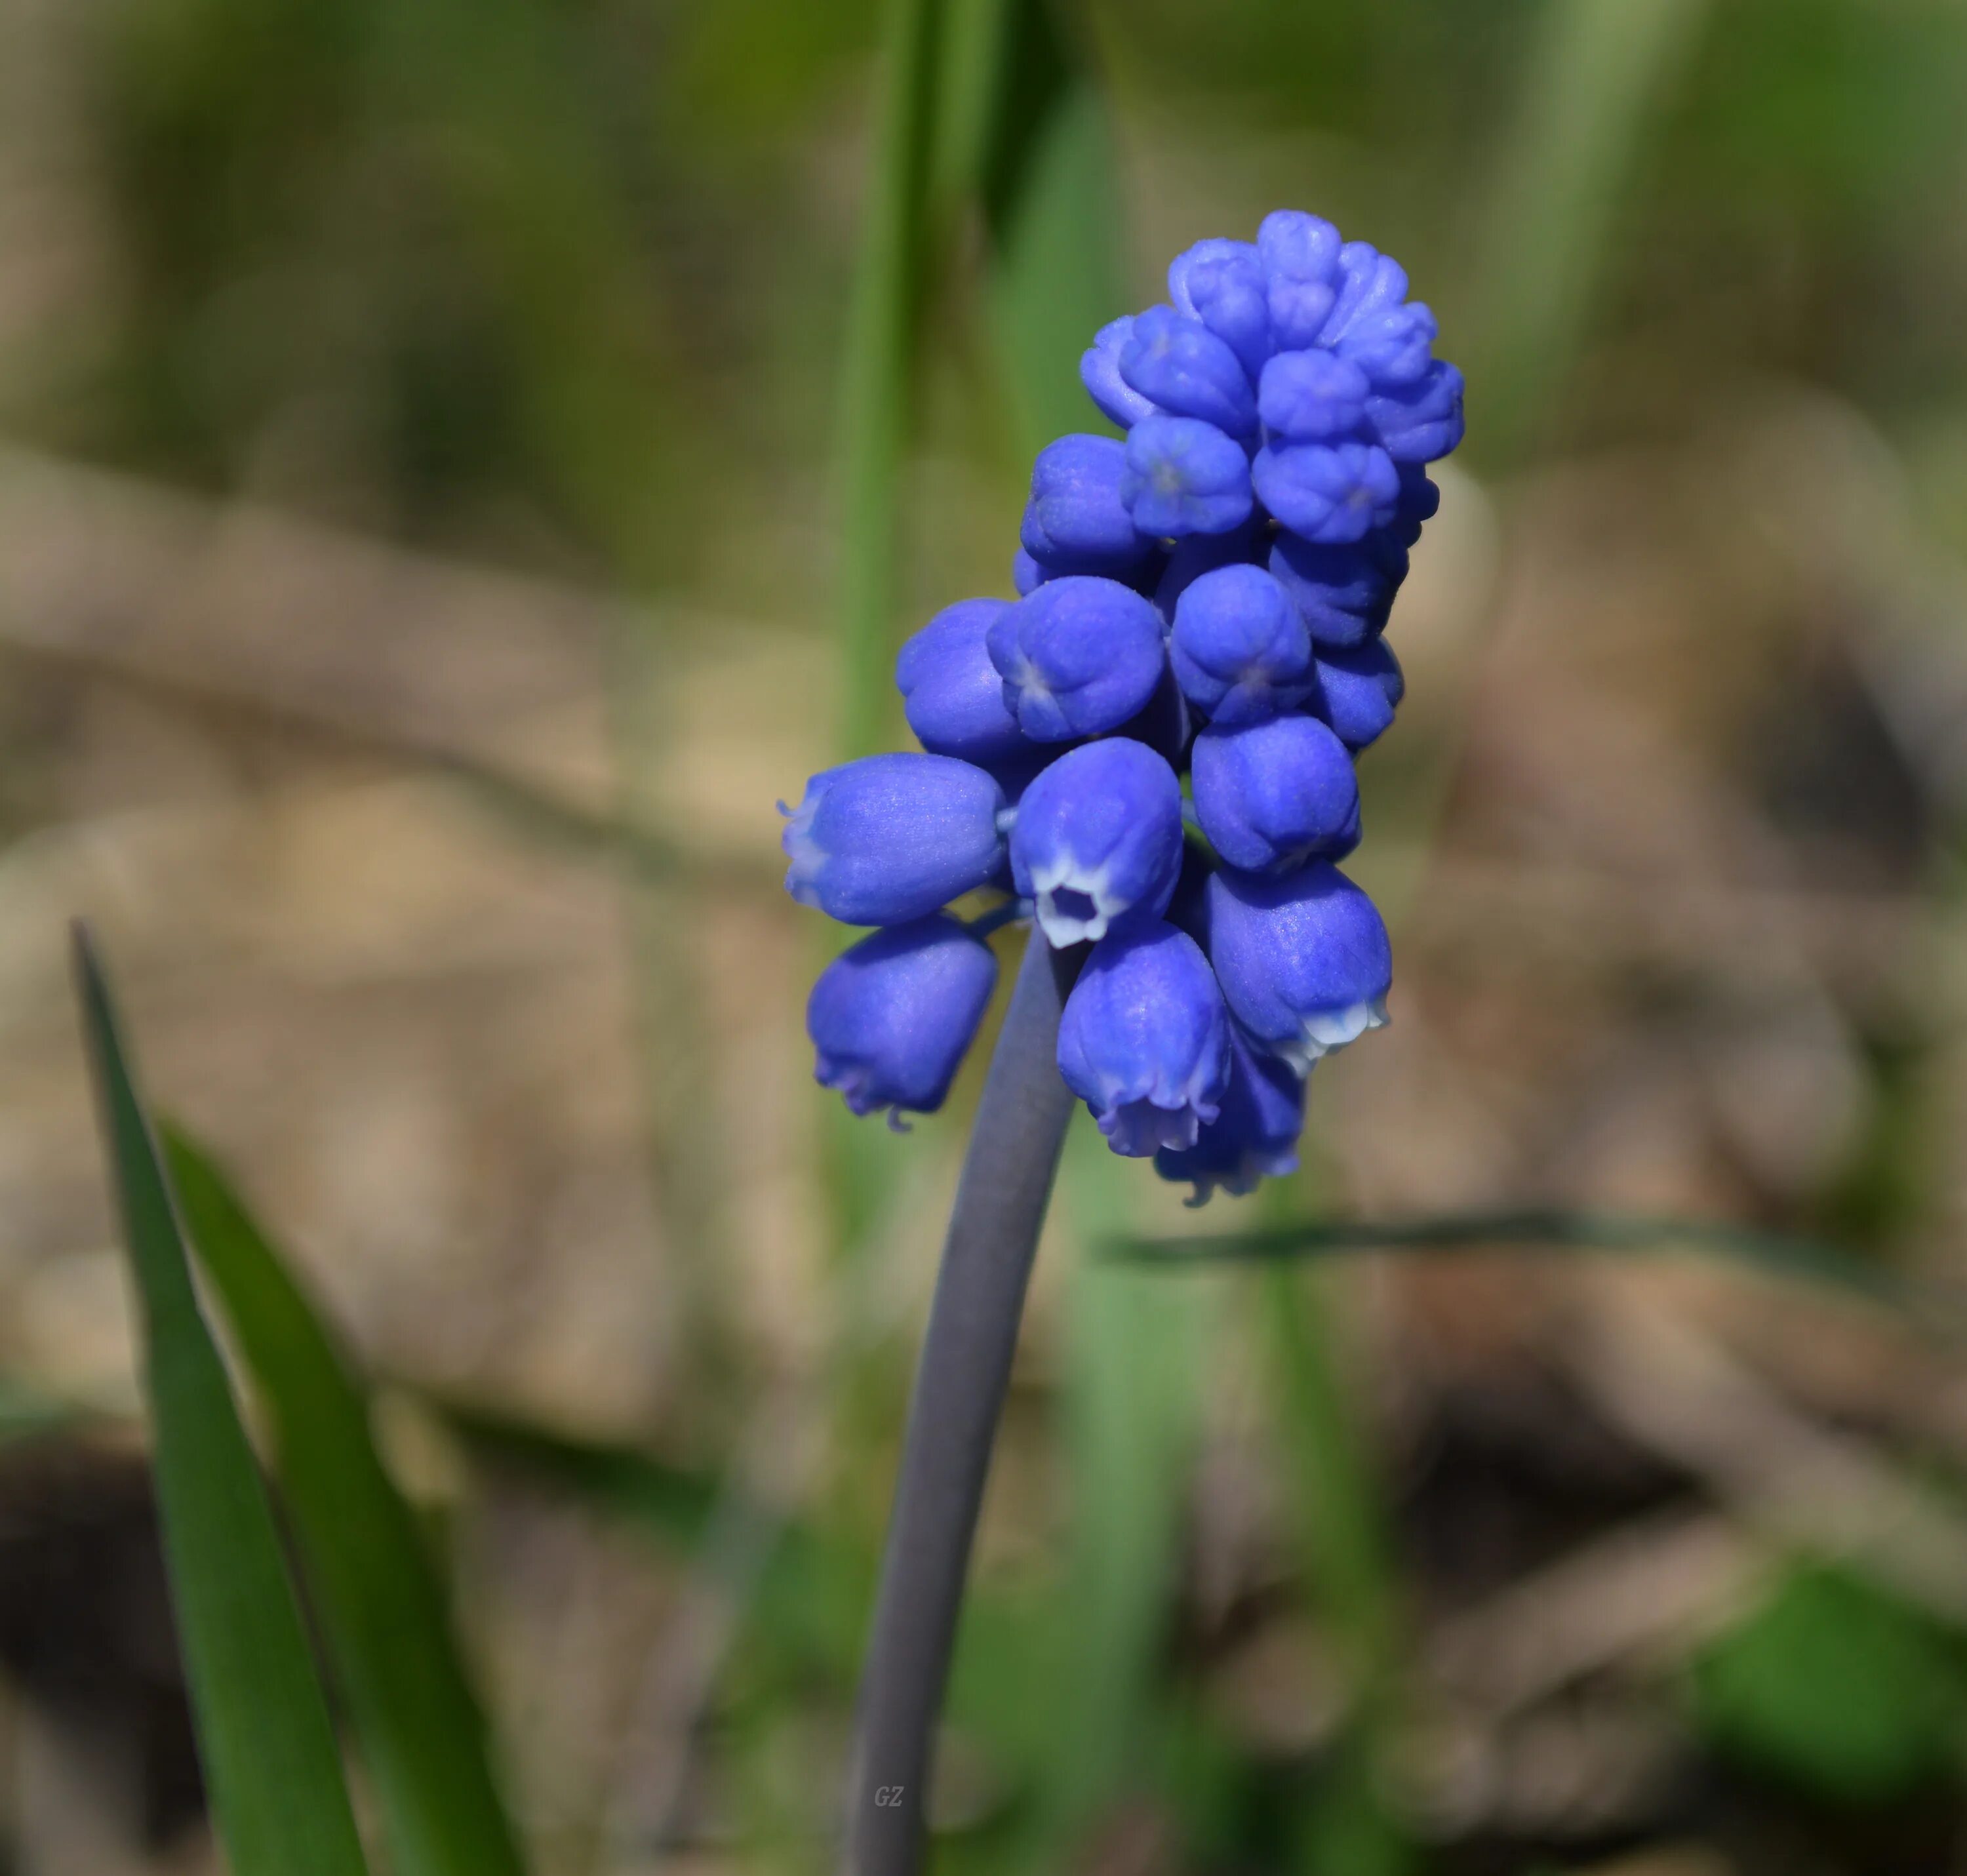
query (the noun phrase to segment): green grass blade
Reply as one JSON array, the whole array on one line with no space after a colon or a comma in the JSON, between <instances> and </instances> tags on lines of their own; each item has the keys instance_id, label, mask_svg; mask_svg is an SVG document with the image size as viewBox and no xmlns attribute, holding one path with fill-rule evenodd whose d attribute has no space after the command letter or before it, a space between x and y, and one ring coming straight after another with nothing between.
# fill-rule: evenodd
<instances>
[{"instance_id":1,"label":"green grass blade","mask_svg":"<svg viewBox=\"0 0 1967 1876\"><path fill-rule=\"evenodd\" d=\"M317 1678L266 1495L195 1292L164 1172L131 1076L106 983L87 932L78 926L74 947L78 986L111 1173L137 1290L145 1374L153 1422L155 1474L166 1560L213 1813L234 1876L361 1876L365 1868L327 1706Z\"/></svg>"},{"instance_id":2,"label":"green grass blade","mask_svg":"<svg viewBox=\"0 0 1967 1876\"><path fill-rule=\"evenodd\" d=\"M1474 431L1486 461L1514 462L1533 445L1578 350L1628 189L1664 95L1695 44L1705 20L1707 0L1548 0L1528 63L1526 90L1492 184L1485 222L1474 344L1463 347L1480 412Z\"/></svg>"},{"instance_id":3,"label":"green grass blade","mask_svg":"<svg viewBox=\"0 0 1967 1876\"><path fill-rule=\"evenodd\" d=\"M993 331L1028 449L1035 450L1063 433L1106 428L1078 381L1078 360L1097 328L1128 308L1116 160L1105 100L1077 46L1061 34L1051 0L998 0L977 182L993 250L987 289Z\"/></svg>"},{"instance_id":4,"label":"green grass blade","mask_svg":"<svg viewBox=\"0 0 1967 1876\"><path fill-rule=\"evenodd\" d=\"M163 1145L187 1233L224 1309L270 1422L282 1494L319 1622L376 1792L396 1876L519 1876L524 1861L490 1771L485 1723L454 1648L447 1602L411 1511L382 1464L372 1441L367 1394L307 1299L217 1166L180 1132L165 1129Z\"/></svg>"},{"instance_id":5,"label":"green grass blade","mask_svg":"<svg viewBox=\"0 0 1967 1876\"><path fill-rule=\"evenodd\" d=\"M844 526L840 598L842 696L839 743L842 759L865 755L879 746L890 708L890 644L897 586L897 512L932 246L929 225L944 0L890 0L883 105L850 312L843 379L841 445Z\"/></svg>"},{"instance_id":6,"label":"green grass blade","mask_svg":"<svg viewBox=\"0 0 1967 1876\"><path fill-rule=\"evenodd\" d=\"M1447 1214L1381 1221L1313 1220L1234 1232L1115 1238L1105 1245L1105 1254L1122 1261L1174 1267L1290 1259L1363 1251L1448 1250L1506 1247L1642 1251L1675 1245L1704 1251L1772 1275L1833 1288L1932 1319L1967 1314L1967 1301L1920 1286L1821 1241L1713 1220L1633 1216L1543 1208Z\"/></svg>"}]
</instances>

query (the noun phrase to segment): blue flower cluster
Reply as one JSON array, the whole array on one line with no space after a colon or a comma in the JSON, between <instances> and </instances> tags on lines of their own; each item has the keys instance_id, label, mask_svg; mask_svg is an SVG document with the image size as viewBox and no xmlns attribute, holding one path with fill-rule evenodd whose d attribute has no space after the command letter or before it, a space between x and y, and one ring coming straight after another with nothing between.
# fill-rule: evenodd
<instances>
[{"instance_id":1,"label":"blue flower cluster","mask_svg":"<svg viewBox=\"0 0 1967 1876\"><path fill-rule=\"evenodd\" d=\"M879 927L822 973L808 1007L819 1078L857 1112L932 1112L941 1104L990 1000L996 968L984 934L1006 914L1032 917L1051 944L1093 946L1063 1014L1058 1063L1116 1152L1145 1157L1202 1199L1294 1167L1306 1077L1316 1059L1384 1022L1391 961L1385 928L1368 898L1336 867L1361 836L1354 757L1387 728L1403 693L1400 668L1381 636L1412 546L1439 499L1425 468L1462 438L1462 375L1432 354L1437 322L1393 260L1310 214L1268 216L1255 242L1204 241L1172 263L1167 304L1103 328L1081 362L1082 382L1125 437L1066 435L1037 457L1013 572L1019 599L971 599L942 611L903 647L896 677L922 752L878 755L814 777L783 831L793 896L847 923ZM1011 893L1009 906L966 925L945 908L986 887Z\"/></svg>"}]
</instances>

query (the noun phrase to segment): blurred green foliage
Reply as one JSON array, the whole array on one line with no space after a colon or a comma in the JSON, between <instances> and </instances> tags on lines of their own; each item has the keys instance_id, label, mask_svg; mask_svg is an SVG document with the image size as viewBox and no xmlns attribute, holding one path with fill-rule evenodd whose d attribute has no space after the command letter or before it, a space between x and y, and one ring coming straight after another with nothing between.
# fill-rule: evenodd
<instances>
[{"instance_id":1,"label":"blurred green foliage","mask_svg":"<svg viewBox=\"0 0 1967 1876\"><path fill-rule=\"evenodd\" d=\"M1800 1565L1785 1573L1755 1611L1707 1649L1695 1665L1691 1682L1698 1723L1728 1752L1821 1799L1861 1806L1886 1803L1956 1771L1967 1691L1957 1639L1863 1579L1824 1565Z\"/></svg>"}]
</instances>

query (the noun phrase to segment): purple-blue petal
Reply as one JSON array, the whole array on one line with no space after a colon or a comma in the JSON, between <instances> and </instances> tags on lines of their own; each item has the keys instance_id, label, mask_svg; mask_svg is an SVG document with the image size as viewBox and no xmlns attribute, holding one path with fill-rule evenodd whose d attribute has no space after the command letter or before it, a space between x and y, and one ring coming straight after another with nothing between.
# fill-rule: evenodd
<instances>
[{"instance_id":1,"label":"purple-blue petal","mask_svg":"<svg viewBox=\"0 0 1967 1876\"><path fill-rule=\"evenodd\" d=\"M1088 1106L1114 1151L1135 1158L1192 1147L1203 1125L1216 1118L1228 1067L1229 1021L1210 963L1192 938L1159 921L1102 940L1095 948L1067 1002L1060 1027L1057 1061L1066 1082Z\"/></svg>"},{"instance_id":2,"label":"purple-blue petal","mask_svg":"<svg viewBox=\"0 0 1967 1876\"><path fill-rule=\"evenodd\" d=\"M1211 728L1197 737L1191 754L1193 803L1202 830L1226 864L1246 871L1293 870L1312 857L1339 859L1358 844L1361 806L1356 778L1347 747L1330 727L1312 717L1292 715L1238 728Z\"/></svg>"},{"instance_id":3,"label":"purple-blue petal","mask_svg":"<svg viewBox=\"0 0 1967 1876\"><path fill-rule=\"evenodd\" d=\"M1162 305L1135 317L1132 333L1120 354L1120 374L1127 385L1164 411L1210 423L1232 437L1254 436L1257 423L1255 401L1248 375L1232 347L1201 323Z\"/></svg>"},{"instance_id":4,"label":"purple-blue petal","mask_svg":"<svg viewBox=\"0 0 1967 1876\"><path fill-rule=\"evenodd\" d=\"M1239 562L1202 575L1187 587L1177 604L1168 648L1172 668L1188 699L1215 723L1248 723L1297 707L1312 693L1312 647L1305 625L1290 598L1266 570Z\"/></svg>"},{"instance_id":5,"label":"purple-blue petal","mask_svg":"<svg viewBox=\"0 0 1967 1876\"><path fill-rule=\"evenodd\" d=\"M1048 581L1012 606L992 625L987 641L989 655L1003 682L1004 702L1025 736L1037 742L1055 743L1111 731L1135 716L1151 699L1164 668L1164 649L1158 616L1150 601L1114 580L1087 576L1067 576Z\"/></svg>"},{"instance_id":6,"label":"purple-blue petal","mask_svg":"<svg viewBox=\"0 0 1967 1876\"><path fill-rule=\"evenodd\" d=\"M1371 744L1390 726L1404 693L1404 679L1397 658L1383 638L1353 647L1320 649L1316 659L1316 687L1306 707L1328 723L1347 747L1357 752Z\"/></svg>"},{"instance_id":7,"label":"purple-blue petal","mask_svg":"<svg viewBox=\"0 0 1967 1876\"><path fill-rule=\"evenodd\" d=\"M1258 499L1283 526L1317 544L1354 541L1394 519L1400 488L1397 471L1386 451L1375 444L1343 442L1268 446L1259 452L1252 466L1252 479Z\"/></svg>"},{"instance_id":8,"label":"purple-blue petal","mask_svg":"<svg viewBox=\"0 0 1967 1876\"><path fill-rule=\"evenodd\" d=\"M1177 538L1200 534L1221 534L1237 528L1251 517L1253 499L1248 458L1242 446L1214 425L1190 417L1156 415L1135 425L1126 441L1126 475L1121 490L1136 528L1144 534Z\"/></svg>"},{"instance_id":9,"label":"purple-blue petal","mask_svg":"<svg viewBox=\"0 0 1967 1876\"><path fill-rule=\"evenodd\" d=\"M1009 601L975 598L945 609L906 642L896 659L896 678L908 722L925 750L987 767L1019 758L1032 749L1004 704L1002 680L989 657L987 641L990 628L1010 606Z\"/></svg>"},{"instance_id":10,"label":"purple-blue petal","mask_svg":"<svg viewBox=\"0 0 1967 1876\"><path fill-rule=\"evenodd\" d=\"M1037 922L1048 941L1058 947L1101 938L1164 912L1175 886L1184 845L1181 793L1174 770L1158 754L1130 738L1110 737L1087 744L1061 757L1032 783L1020 801L1009 846L1016 891L1034 901Z\"/></svg>"},{"instance_id":11,"label":"purple-blue petal","mask_svg":"<svg viewBox=\"0 0 1967 1876\"><path fill-rule=\"evenodd\" d=\"M940 914L876 932L848 949L822 971L808 999L807 1028L816 1053L816 1080L838 1090L857 1116L885 1109L928 1113L938 1109L977 1031L994 987L998 967L990 948L954 919Z\"/></svg>"},{"instance_id":12,"label":"purple-blue petal","mask_svg":"<svg viewBox=\"0 0 1967 1876\"><path fill-rule=\"evenodd\" d=\"M1390 949L1384 923L1367 896L1329 862L1318 860L1291 873L1268 876L1221 870L1209 886L1210 956L1231 1012L1262 1046L1303 1073L1313 1061L1383 1022L1391 974Z\"/></svg>"},{"instance_id":13,"label":"purple-blue petal","mask_svg":"<svg viewBox=\"0 0 1967 1876\"><path fill-rule=\"evenodd\" d=\"M793 898L848 925L895 925L919 919L990 880L1003 863L1005 848L997 822L1007 803L999 783L983 770L952 757L929 754L892 753L873 756L823 772L811 779L799 807L789 811L781 843L790 862L785 883Z\"/></svg>"}]
</instances>

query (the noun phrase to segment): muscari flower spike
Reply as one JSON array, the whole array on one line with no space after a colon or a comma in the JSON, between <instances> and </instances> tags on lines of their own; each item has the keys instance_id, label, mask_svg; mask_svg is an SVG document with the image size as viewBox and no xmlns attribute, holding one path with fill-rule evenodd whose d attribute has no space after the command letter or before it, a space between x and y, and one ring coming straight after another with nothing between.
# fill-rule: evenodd
<instances>
[{"instance_id":1,"label":"muscari flower spike","mask_svg":"<svg viewBox=\"0 0 1967 1876\"><path fill-rule=\"evenodd\" d=\"M1093 405L1123 434L1064 435L1038 456L1011 569L1016 599L967 599L939 612L903 647L896 676L922 754L877 756L815 777L784 829L789 890L845 922L877 927L822 972L808 1008L820 1079L859 1113L935 1112L975 1035L997 975L987 934L1013 916L1033 919L1040 942L1091 947L1060 1025L1058 1066L1118 1152L1146 1158L1200 1201L1293 1169L1311 1064L1385 1021L1391 954L1378 911L1335 865L1361 838L1355 758L1390 725L1404 681L1383 635L1413 545L1440 499L1426 467L1461 441L1462 378L1432 354L1437 324L1396 262L1313 215L1284 211L1265 218L1255 241L1203 241L1171 263L1167 302L1103 327L1080 363ZM967 924L946 908L979 890L1009 895Z\"/></svg>"}]
</instances>

